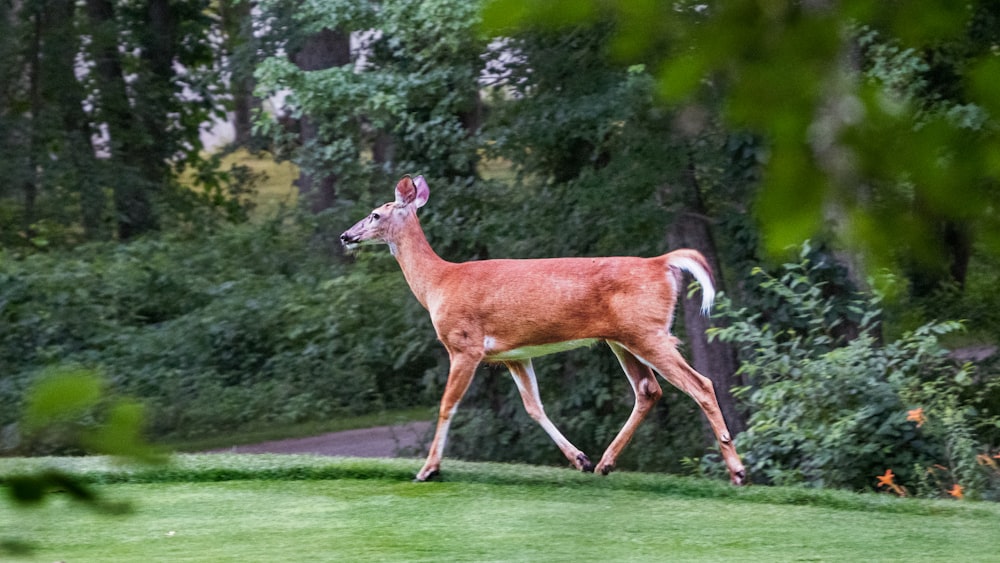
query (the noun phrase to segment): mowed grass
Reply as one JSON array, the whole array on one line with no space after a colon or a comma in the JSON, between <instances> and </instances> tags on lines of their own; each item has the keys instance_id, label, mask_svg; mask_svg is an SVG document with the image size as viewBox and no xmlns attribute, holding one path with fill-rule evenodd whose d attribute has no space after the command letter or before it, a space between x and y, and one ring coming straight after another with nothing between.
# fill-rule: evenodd
<instances>
[{"instance_id":1,"label":"mowed grass","mask_svg":"<svg viewBox=\"0 0 1000 563\"><path fill-rule=\"evenodd\" d=\"M557 468L449 462L443 482L413 483L408 479L419 466L418 460L367 460L288 456L180 456L171 467L128 473L98 460L0 460L0 476L44 464L67 465L95 485L105 500L130 502L135 508L129 515L113 516L74 506L63 497L31 510L0 510L0 537L33 545L32 561L571 561L582 559L621 561L739 560L744 561L996 561L1000 535L1000 507L987 503L896 499L881 495L764 487L737 489L723 483L662 475L619 473L605 478Z\"/></svg>"}]
</instances>

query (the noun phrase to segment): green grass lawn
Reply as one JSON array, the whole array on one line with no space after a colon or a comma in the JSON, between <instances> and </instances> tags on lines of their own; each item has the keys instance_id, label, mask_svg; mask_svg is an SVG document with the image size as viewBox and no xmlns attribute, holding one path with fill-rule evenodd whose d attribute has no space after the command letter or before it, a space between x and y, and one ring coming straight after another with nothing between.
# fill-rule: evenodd
<instances>
[{"instance_id":1,"label":"green grass lawn","mask_svg":"<svg viewBox=\"0 0 1000 563\"><path fill-rule=\"evenodd\" d=\"M76 506L62 495L37 508L13 510L6 499L0 511L0 538L33 546L29 561L94 561L565 561L588 559L619 561L712 560L773 561L995 561L1000 540L1000 506L988 503L897 499L882 495L765 487L734 488L724 483L662 475L619 473L604 478L563 469L497 464L447 463L444 482L413 483L408 480L420 465L418 460L361 460L292 456L179 456L170 467L129 472L98 459L52 460L0 460L0 477L49 463L73 470L95 485L105 500L131 502L134 511L117 517Z\"/></svg>"}]
</instances>

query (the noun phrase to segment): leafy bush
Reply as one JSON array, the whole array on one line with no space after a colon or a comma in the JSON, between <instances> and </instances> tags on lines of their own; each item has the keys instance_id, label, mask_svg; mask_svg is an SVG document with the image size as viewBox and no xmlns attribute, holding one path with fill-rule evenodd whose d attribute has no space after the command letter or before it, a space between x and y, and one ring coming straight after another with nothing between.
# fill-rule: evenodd
<instances>
[{"instance_id":1,"label":"leafy bush","mask_svg":"<svg viewBox=\"0 0 1000 563\"><path fill-rule=\"evenodd\" d=\"M751 412L748 431L738 438L749 469L757 481L781 484L803 483L815 486L866 488L874 486L876 477L892 467L904 482L925 482L925 472L936 465L946 468L945 480L962 484L967 491L983 493L986 484L975 458L986 446L976 431L979 424L994 424L997 416L983 410L989 389L998 387L996 376L973 382L974 367L952 361L938 339L961 328L957 321L930 322L886 344L879 341L880 298L855 295L845 303L858 319L859 336L849 339L837 331L842 317L829 315L839 298L825 296L823 285L811 282L813 265L807 261L785 266L781 277L773 277L758 269L754 273L760 288L774 297L784 311L791 313L790 324L766 322L762 314L745 310L725 312L731 320L729 327L712 329L711 335L741 345L743 361L740 372L750 383L739 394ZM935 412L935 424L924 427L916 413Z\"/></svg>"},{"instance_id":2,"label":"leafy bush","mask_svg":"<svg viewBox=\"0 0 1000 563\"><path fill-rule=\"evenodd\" d=\"M25 389L49 365L70 362L97 368L107 374L117 390L140 398L150 407L151 431L155 437L194 437L265 425L319 420L339 414L369 412L389 406L408 406L427 402L419 387L425 371L440 360L426 314L412 298L391 258L380 254L360 257L348 268L344 258L329 246L336 239L325 234L348 221L336 213L318 217L281 217L262 224L231 227L197 240L177 236L145 239L125 245L100 244L20 258L0 256L0 362L6 369L0 377L0 427L12 425L17 419Z\"/></svg>"}]
</instances>

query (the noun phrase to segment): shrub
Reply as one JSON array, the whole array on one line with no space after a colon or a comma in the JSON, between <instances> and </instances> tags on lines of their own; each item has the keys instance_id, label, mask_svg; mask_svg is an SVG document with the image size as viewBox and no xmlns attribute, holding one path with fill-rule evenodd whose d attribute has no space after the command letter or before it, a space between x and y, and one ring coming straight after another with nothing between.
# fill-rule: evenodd
<instances>
[{"instance_id":1,"label":"shrub","mask_svg":"<svg viewBox=\"0 0 1000 563\"><path fill-rule=\"evenodd\" d=\"M846 307L858 318L859 336L850 339L837 331L841 318L829 315L839 297L824 297L824 287L811 281L811 263L787 264L779 278L756 269L753 273L761 289L771 294L785 311L791 311L791 326L763 321L763 315L745 310L732 311L724 301L722 308L731 321L728 327L711 329L711 336L741 345L742 364L739 372L750 383L738 393L751 412L748 431L738 438L749 469L755 480L779 484L802 483L817 486L868 488L875 484L875 477L892 467L903 482L916 483L925 479L926 468L946 467L947 481L961 482L967 491L982 493L986 483L975 457L986 447L976 432L977 424L997 421L976 406L985 405L986 389L997 385L995 377L971 394L973 366L952 361L938 339L962 327L957 321L930 322L886 344L879 341L880 298L857 294L847 299ZM913 414L919 408L935 413L935 424L922 425Z\"/></svg>"},{"instance_id":2,"label":"shrub","mask_svg":"<svg viewBox=\"0 0 1000 563\"><path fill-rule=\"evenodd\" d=\"M440 359L426 314L410 295L390 256L374 253L360 257L347 269L342 255L330 251L327 222L346 225L346 220L332 216L283 217L261 224L230 227L199 239L171 236L138 240L127 245L100 244L24 257L0 256L0 366L0 428L15 422L25 390L48 365L70 362L104 371L117 390L141 398L148 405L153 437L198 437L249 427L316 420L426 402L420 386L425 371Z\"/></svg>"}]
</instances>

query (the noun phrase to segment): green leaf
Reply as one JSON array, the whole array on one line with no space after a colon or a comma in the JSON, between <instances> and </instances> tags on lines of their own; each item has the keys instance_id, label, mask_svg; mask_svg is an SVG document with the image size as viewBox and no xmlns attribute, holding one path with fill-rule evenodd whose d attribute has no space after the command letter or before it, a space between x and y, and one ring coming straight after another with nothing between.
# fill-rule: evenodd
<instances>
[{"instance_id":1,"label":"green leaf","mask_svg":"<svg viewBox=\"0 0 1000 563\"><path fill-rule=\"evenodd\" d=\"M96 451L113 455L135 458L141 461L153 463L161 461L162 457L161 453L151 446L145 443L141 436L145 417L145 407L137 401L122 399L112 405L108 410L106 419L103 425L85 435L82 441L90 448Z\"/></svg>"},{"instance_id":2,"label":"green leaf","mask_svg":"<svg viewBox=\"0 0 1000 563\"><path fill-rule=\"evenodd\" d=\"M984 59L975 64L969 74L968 87L969 93L977 103L983 106L994 116L1000 116L1000 58L995 56Z\"/></svg>"},{"instance_id":3,"label":"green leaf","mask_svg":"<svg viewBox=\"0 0 1000 563\"><path fill-rule=\"evenodd\" d=\"M31 475L22 475L20 476L12 476L5 479L5 484L11 499L20 504L37 504L43 500L45 492L45 486L43 481L39 476Z\"/></svg>"},{"instance_id":4,"label":"green leaf","mask_svg":"<svg viewBox=\"0 0 1000 563\"><path fill-rule=\"evenodd\" d=\"M706 66L704 59L692 55L679 57L670 61L664 66L659 74L658 86L660 95L668 101L676 102L684 99L694 91L705 74Z\"/></svg>"},{"instance_id":5,"label":"green leaf","mask_svg":"<svg viewBox=\"0 0 1000 563\"><path fill-rule=\"evenodd\" d=\"M25 426L30 430L39 428L54 422L70 420L78 417L97 404L102 394L103 382L99 376L91 371L83 369L74 369L69 371L51 372L43 377L28 394L24 417Z\"/></svg>"}]
</instances>

